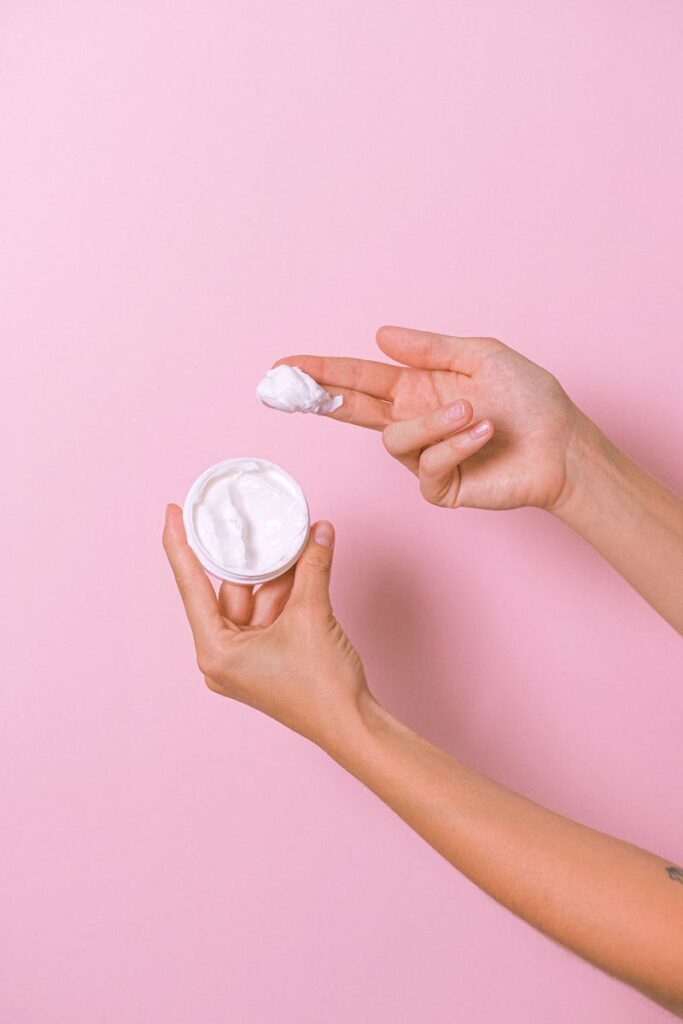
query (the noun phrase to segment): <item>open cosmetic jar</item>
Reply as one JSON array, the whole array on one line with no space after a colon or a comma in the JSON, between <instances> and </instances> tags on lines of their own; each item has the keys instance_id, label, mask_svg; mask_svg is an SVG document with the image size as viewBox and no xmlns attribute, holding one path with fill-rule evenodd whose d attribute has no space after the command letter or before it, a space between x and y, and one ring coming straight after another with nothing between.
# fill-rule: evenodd
<instances>
[{"instance_id":1,"label":"open cosmetic jar","mask_svg":"<svg viewBox=\"0 0 683 1024\"><path fill-rule=\"evenodd\" d=\"M244 457L226 460L208 468L193 483L184 502L183 517L188 542L205 569L216 578L244 584L259 584L280 576L296 562L307 542L310 525L309 511L304 494L297 482L281 467L265 459Z\"/></svg>"}]
</instances>

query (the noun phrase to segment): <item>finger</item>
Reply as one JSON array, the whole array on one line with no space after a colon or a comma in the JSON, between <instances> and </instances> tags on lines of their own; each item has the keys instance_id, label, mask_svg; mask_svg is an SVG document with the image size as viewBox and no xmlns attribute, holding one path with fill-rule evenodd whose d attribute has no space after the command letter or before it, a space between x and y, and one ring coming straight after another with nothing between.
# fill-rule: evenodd
<instances>
[{"instance_id":1,"label":"finger","mask_svg":"<svg viewBox=\"0 0 683 1024\"><path fill-rule=\"evenodd\" d=\"M336 388L348 388L387 401L391 400L393 390L402 371L400 367L377 361L364 360L348 357L327 357L311 355L293 355L279 360L274 365L286 364L296 366L311 376L321 385Z\"/></svg>"},{"instance_id":2,"label":"finger","mask_svg":"<svg viewBox=\"0 0 683 1024\"><path fill-rule=\"evenodd\" d=\"M490 421L482 420L470 428L424 450L419 458L419 470L420 490L424 498L433 504L456 508L460 483L460 474L459 467L462 462L485 445L493 437L494 428Z\"/></svg>"},{"instance_id":3,"label":"finger","mask_svg":"<svg viewBox=\"0 0 683 1024\"><path fill-rule=\"evenodd\" d=\"M254 597L254 608L251 620L252 626L266 627L272 624L279 615L284 607L291 592L294 580L294 567L281 576L260 586L256 591Z\"/></svg>"},{"instance_id":4,"label":"finger","mask_svg":"<svg viewBox=\"0 0 683 1024\"><path fill-rule=\"evenodd\" d=\"M306 547L296 566L292 594L292 600L316 604L322 608L330 609L329 587L334 541L334 529L331 523L322 521L314 525Z\"/></svg>"},{"instance_id":5,"label":"finger","mask_svg":"<svg viewBox=\"0 0 683 1024\"><path fill-rule=\"evenodd\" d=\"M252 615L254 596L252 587L223 580L220 587L218 598L220 614L236 625L243 626L249 623Z\"/></svg>"},{"instance_id":6,"label":"finger","mask_svg":"<svg viewBox=\"0 0 683 1024\"><path fill-rule=\"evenodd\" d=\"M460 338L395 326L382 326L377 333L377 344L382 351L393 359L407 365L423 369L432 369L449 370L471 374L477 370L487 355L502 343L490 338Z\"/></svg>"},{"instance_id":7,"label":"finger","mask_svg":"<svg viewBox=\"0 0 683 1024\"><path fill-rule=\"evenodd\" d=\"M163 545L175 576L176 582L197 644L223 627L214 589L199 561L187 542L181 510L176 504L167 506L166 521L163 536Z\"/></svg>"},{"instance_id":8,"label":"finger","mask_svg":"<svg viewBox=\"0 0 683 1024\"><path fill-rule=\"evenodd\" d=\"M421 448L434 444L465 427L472 420L473 412L471 402L464 400L459 400L446 406L409 420L397 421L386 427L383 433L383 442L388 452L398 459L416 464L410 468L416 468Z\"/></svg>"},{"instance_id":9,"label":"finger","mask_svg":"<svg viewBox=\"0 0 683 1024\"><path fill-rule=\"evenodd\" d=\"M367 428L377 430L383 430L391 421L391 404L361 392L341 387L334 387L334 393L343 396L343 404L332 413L324 414L329 418L347 422Z\"/></svg>"}]
</instances>

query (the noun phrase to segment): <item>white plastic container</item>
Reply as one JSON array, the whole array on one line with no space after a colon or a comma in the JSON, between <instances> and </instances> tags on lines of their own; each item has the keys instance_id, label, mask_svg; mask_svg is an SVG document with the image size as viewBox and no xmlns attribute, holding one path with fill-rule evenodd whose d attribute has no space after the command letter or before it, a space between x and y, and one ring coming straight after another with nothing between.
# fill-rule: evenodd
<instances>
[{"instance_id":1,"label":"white plastic container","mask_svg":"<svg viewBox=\"0 0 683 1024\"><path fill-rule=\"evenodd\" d=\"M197 478L190 488L183 506L183 517L188 542L205 569L215 578L242 584L258 584L277 578L294 565L307 543L310 527L309 509L301 487L283 468L265 459L244 457L226 460L210 467Z\"/></svg>"}]
</instances>

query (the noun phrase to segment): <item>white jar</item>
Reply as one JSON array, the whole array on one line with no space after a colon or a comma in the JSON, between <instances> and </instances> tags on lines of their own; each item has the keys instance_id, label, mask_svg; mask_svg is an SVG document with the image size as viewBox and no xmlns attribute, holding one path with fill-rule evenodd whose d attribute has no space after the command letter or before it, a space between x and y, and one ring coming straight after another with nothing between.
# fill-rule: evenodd
<instances>
[{"instance_id":1,"label":"white jar","mask_svg":"<svg viewBox=\"0 0 683 1024\"><path fill-rule=\"evenodd\" d=\"M282 575L296 562L307 542L310 525L309 511L304 494L297 482L281 467L267 460L255 458L235 458L216 464L200 475L191 487L184 502L183 517L188 541L204 568L216 578L244 584L262 583Z\"/></svg>"}]
</instances>

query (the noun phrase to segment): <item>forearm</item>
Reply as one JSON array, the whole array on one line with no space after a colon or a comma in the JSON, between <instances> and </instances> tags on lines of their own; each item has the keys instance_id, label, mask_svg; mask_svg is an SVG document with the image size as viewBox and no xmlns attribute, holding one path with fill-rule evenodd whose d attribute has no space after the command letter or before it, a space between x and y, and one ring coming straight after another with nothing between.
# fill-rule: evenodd
<instances>
[{"instance_id":1,"label":"forearm","mask_svg":"<svg viewBox=\"0 0 683 1024\"><path fill-rule=\"evenodd\" d=\"M326 747L331 755L386 803L447 860L488 894L541 931L606 971L641 989L667 1007L683 1012L683 886L666 871L669 863L647 852L556 815L452 759L387 714L368 697L358 722Z\"/></svg>"},{"instance_id":2,"label":"forearm","mask_svg":"<svg viewBox=\"0 0 683 1024\"><path fill-rule=\"evenodd\" d=\"M583 537L679 632L683 632L683 501L625 456L583 415L579 414L579 425L567 455L567 475L570 482L566 494L554 511L555 515Z\"/></svg>"}]
</instances>

